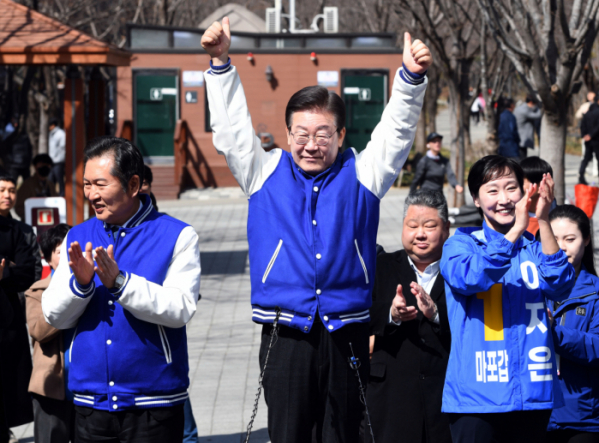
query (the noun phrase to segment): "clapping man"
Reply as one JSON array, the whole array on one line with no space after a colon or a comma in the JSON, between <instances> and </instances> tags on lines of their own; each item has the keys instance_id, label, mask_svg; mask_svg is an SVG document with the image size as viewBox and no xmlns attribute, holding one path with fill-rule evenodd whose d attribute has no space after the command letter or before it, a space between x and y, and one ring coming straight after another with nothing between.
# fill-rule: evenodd
<instances>
[{"instance_id":1,"label":"clapping man","mask_svg":"<svg viewBox=\"0 0 599 443\"><path fill-rule=\"evenodd\" d=\"M156 443L183 441L183 408L189 384L186 325L195 313L199 293L200 271L198 236L192 227L155 210L148 195L139 194L144 174L143 159L139 150L127 140L111 137L101 137L90 141L84 152L84 192L97 216L71 229L61 246L60 261L50 285L42 297L42 310L49 324L60 329L76 327L70 350L69 388L74 393L76 442L81 443L95 442Z\"/></svg>"},{"instance_id":2,"label":"clapping man","mask_svg":"<svg viewBox=\"0 0 599 443\"><path fill-rule=\"evenodd\" d=\"M451 437L448 419L441 412L442 394L451 341L445 298L444 281L438 270L444 242L449 236L448 207L441 191L422 190L409 196L405 202L402 236L403 249L392 253L384 253L378 256L371 312L371 333L375 335L367 397L376 443L394 443L400 440L407 443L451 443ZM372 438L366 432L369 443Z\"/></svg>"}]
</instances>

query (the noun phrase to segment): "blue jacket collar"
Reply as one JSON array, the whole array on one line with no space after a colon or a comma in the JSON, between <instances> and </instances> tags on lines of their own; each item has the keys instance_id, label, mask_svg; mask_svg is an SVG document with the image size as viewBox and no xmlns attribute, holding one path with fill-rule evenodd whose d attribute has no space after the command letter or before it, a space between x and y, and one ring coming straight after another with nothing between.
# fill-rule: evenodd
<instances>
[{"instance_id":1,"label":"blue jacket collar","mask_svg":"<svg viewBox=\"0 0 599 443\"><path fill-rule=\"evenodd\" d=\"M555 311L555 315L557 315L566 308L574 305L583 304L595 299L599 299L598 286L599 282L597 277L588 272L583 265L583 266L579 274L575 285L568 299L563 302L559 306Z\"/></svg>"},{"instance_id":2,"label":"blue jacket collar","mask_svg":"<svg viewBox=\"0 0 599 443\"><path fill-rule=\"evenodd\" d=\"M141 206L134 216L127 221L121 228L132 228L140 225L148 216L152 212L153 208L150 196L146 194L138 194L141 202ZM109 230L111 225L104 222L103 224L105 229Z\"/></svg>"}]
</instances>

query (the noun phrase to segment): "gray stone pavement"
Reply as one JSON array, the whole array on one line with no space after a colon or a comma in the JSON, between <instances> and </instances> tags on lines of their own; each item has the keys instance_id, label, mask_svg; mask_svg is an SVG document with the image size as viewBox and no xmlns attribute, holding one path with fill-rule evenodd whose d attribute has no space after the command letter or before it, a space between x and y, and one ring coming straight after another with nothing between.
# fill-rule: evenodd
<instances>
[{"instance_id":1,"label":"gray stone pavement","mask_svg":"<svg viewBox=\"0 0 599 443\"><path fill-rule=\"evenodd\" d=\"M244 432L252 411L259 377L258 356L261 327L251 322L249 265L247 256L248 246L246 234L247 201L237 187L221 189L195 191L187 195L185 200L159 202L160 210L192 225L199 233L202 264L201 298L197 312L188 327L189 360L191 385L189 390L199 435L199 442L226 443L243 442ZM401 223L404 201L408 190L394 188L382 199L378 241L388 252L401 248ZM251 442L269 442L266 430L267 416L266 406L261 399ZM580 157L568 156L566 161L567 175L567 194L572 197ZM33 442L33 425L29 424L13 430L22 443ZM594 226L599 230L599 220L595 220Z\"/></svg>"}]
</instances>

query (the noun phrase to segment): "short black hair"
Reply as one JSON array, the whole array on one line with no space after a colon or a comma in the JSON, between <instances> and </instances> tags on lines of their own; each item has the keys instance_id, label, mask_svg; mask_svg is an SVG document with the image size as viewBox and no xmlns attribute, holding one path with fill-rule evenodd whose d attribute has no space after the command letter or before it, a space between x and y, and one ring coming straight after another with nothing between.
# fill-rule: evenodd
<instances>
[{"instance_id":1,"label":"short black hair","mask_svg":"<svg viewBox=\"0 0 599 443\"><path fill-rule=\"evenodd\" d=\"M550 164L546 161L537 156L532 156L524 159L519 163L523 171L525 179L534 184L539 184L542 180L544 174L551 174L553 177L553 170Z\"/></svg>"},{"instance_id":2,"label":"short black hair","mask_svg":"<svg viewBox=\"0 0 599 443\"><path fill-rule=\"evenodd\" d=\"M49 119L48 126L53 126L51 125L59 126L59 120L56 118L54 117Z\"/></svg>"},{"instance_id":3,"label":"short black hair","mask_svg":"<svg viewBox=\"0 0 599 443\"><path fill-rule=\"evenodd\" d=\"M536 103L536 102L535 98L531 95L527 95L525 101L527 103Z\"/></svg>"},{"instance_id":4,"label":"short black hair","mask_svg":"<svg viewBox=\"0 0 599 443\"><path fill-rule=\"evenodd\" d=\"M285 117L287 128L291 130L293 114L297 112L315 110L320 110L330 112L335 118L335 124L337 127L337 131L341 131L345 127L346 113L345 104L339 95L322 86L310 86L302 89L295 93L290 99L287 105L285 113Z\"/></svg>"},{"instance_id":5,"label":"short black hair","mask_svg":"<svg viewBox=\"0 0 599 443\"><path fill-rule=\"evenodd\" d=\"M144 175L143 179L149 183L151 185L153 181L153 173L150 167L149 166L144 164Z\"/></svg>"},{"instance_id":6,"label":"short black hair","mask_svg":"<svg viewBox=\"0 0 599 443\"><path fill-rule=\"evenodd\" d=\"M514 100L511 98L505 98L503 104L506 109L510 107L514 104Z\"/></svg>"},{"instance_id":7,"label":"short black hair","mask_svg":"<svg viewBox=\"0 0 599 443\"><path fill-rule=\"evenodd\" d=\"M68 232L72 228L69 225L62 223L53 227L42 233L39 237L39 242L43 257L49 264L52 257L53 250L54 251L58 245L62 244Z\"/></svg>"},{"instance_id":8,"label":"short black hair","mask_svg":"<svg viewBox=\"0 0 599 443\"><path fill-rule=\"evenodd\" d=\"M114 166L111 172L112 175L118 178L124 191L126 192L129 182L133 176L137 175L139 178L139 185L141 190L144 177L144 164L143 157L138 148L129 141L125 139L111 136L103 136L92 139L87 145L84 150L84 170L87 163L90 159L100 157L112 153L114 160Z\"/></svg>"},{"instance_id":9,"label":"short black hair","mask_svg":"<svg viewBox=\"0 0 599 443\"><path fill-rule=\"evenodd\" d=\"M518 182L521 191L524 192L523 185L524 174L522 169L518 163L509 158L498 155L489 155L479 160L471 167L468 178L468 187L473 198L477 198L481 186L488 182L505 176L514 173Z\"/></svg>"},{"instance_id":10,"label":"short black hair","mask_svg":"<svg viewBox=\"0 0 599 443\"><path fill-rule=\"evenodd\" d=\"M55 164L54 163L50 156L47 154L38 154L33 158L32 163L33 167L39 163L43 163L51 165Z\"/></svg>"},{"instance_id":11,"label":"short black hair","mask_svg":"<svg viewBox=\"0 0 599 443\"><path fill-rule=\"evenodd\" d=\"M3 170L0 170L0 181L5 181L13 183L16 187L16 181L14 177L10 174L7 172Z\"/></svg>"}]
</instances>

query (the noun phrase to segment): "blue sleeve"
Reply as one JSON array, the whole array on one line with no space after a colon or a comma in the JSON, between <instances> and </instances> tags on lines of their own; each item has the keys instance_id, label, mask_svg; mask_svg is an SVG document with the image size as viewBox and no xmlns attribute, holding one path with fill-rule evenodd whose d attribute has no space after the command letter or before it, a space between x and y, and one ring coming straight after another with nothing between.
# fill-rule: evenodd
<instances>
[{"instance_id":1,"label":"blue sleeve","mask_svg":"<svg viewBox=\"0 0 599 443\"><path fill-rule=\"evenodd\" d=\"M473 238L465 235L454 236L452 236L444 245L440 268L446 283L457 292L464 295L471 295L488 290L502 278L511 267L511 259L513 255L514 244L502 237L483 245L477 244Z\"/></svg>"},{"instance_id":2,"label":"blue sleeve","mask_svg":"<svg viewBox=\"0 0 599 443\"><path fill-rule=\"evenodd\" d=\"M560 249L557 253L550 255L543 254L541 249L542 247L540 243L535 243L540 263L538 267L540 288L546 298L556 301L561 301L567 298L575 284L576 280L575 271L573 267L568 261L566 254Z\"/></svg>"},{"instance_id":3,"label":"blue sleeve","mask_svg":"<svg viewBox=\"0 0 599 443\"><path fill-rule=\"evenodd\" d=\"M553 339L556 352L561 356L577 363L599 367L599 314L597 311L597 303L593 305L591 324L588 332L584 332L576 329L570 328L560 325L556 325L553 329ZM571 311L566 314L574 314ZM560 318L559 316L556 321Z\"/></svg>"}]
</instances>

